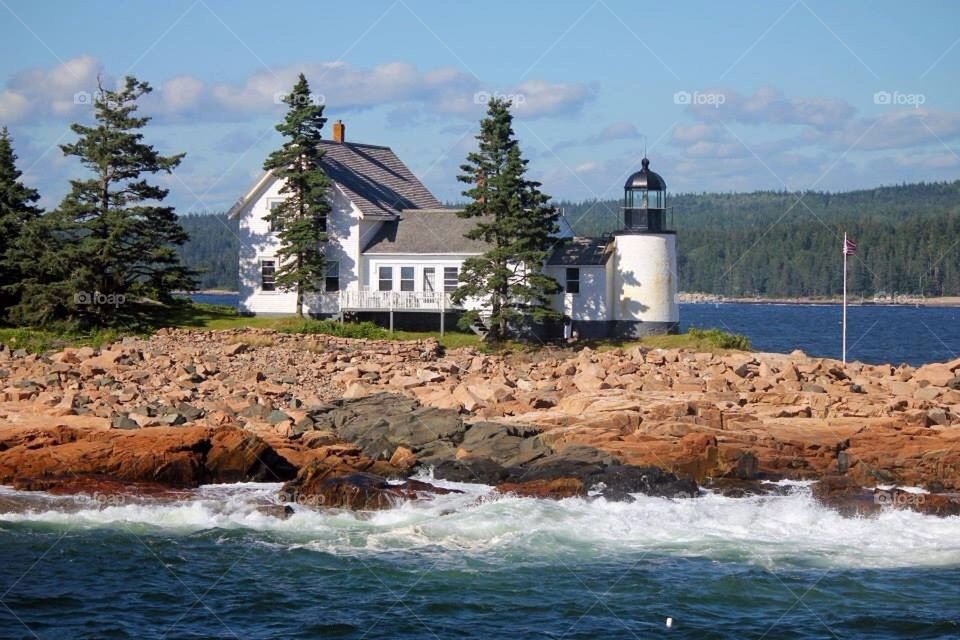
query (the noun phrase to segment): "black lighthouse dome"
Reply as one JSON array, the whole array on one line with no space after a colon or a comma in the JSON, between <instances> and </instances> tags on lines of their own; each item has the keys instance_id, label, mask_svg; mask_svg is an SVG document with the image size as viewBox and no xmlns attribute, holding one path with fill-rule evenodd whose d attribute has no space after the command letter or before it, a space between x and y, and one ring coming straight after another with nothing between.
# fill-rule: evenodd
<instances>
[{"instance_id":1,"label":"black lighthouse dome","mask_svg":"<svg viewBox=\"0 0 960 640\"><path fill-rule=\"evenodd\" d=\"M641 162L642 166L641 170L634 173L628 178L625 184L625 190L639 189L640 190L651 190L666 191L666 184L663 178L658 174L649 169L650 162L648 158L644 157Z\"/></svg>"},{"instance_id":2,"label":"black lighthouse dome","mask_svg":"<svg viewBox=\"0 0 960 640\"><path fill-rule=\"evenodd\" d=\"M649 168L650 160L644 156L641 162L642 168L638 171L629 176L624 186L624 222L623 233L663 233L668 232L665 227L666 197L666 182L661 176Z\"/></svg>"}]
</instances>

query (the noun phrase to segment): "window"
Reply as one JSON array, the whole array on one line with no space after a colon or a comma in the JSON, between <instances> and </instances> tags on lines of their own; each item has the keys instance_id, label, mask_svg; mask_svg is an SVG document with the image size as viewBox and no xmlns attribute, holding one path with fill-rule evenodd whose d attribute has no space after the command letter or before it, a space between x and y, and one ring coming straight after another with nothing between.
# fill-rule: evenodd
<instances>
[{"instance_id":1,"label":"window","mask_svg":"<svg viewBox=\"0 0 960 640\"><path fill-rule=\"evenodd\" d=\"M566 292L572 294L580 294L580 268L566 268Z\"/></svg>"},{"instance_id":2,"label":"window","mask_svg":"<svg viewBox=\"0 0 960 640\"><path fill-rule=\"evenodd\" d=\"M444 272L444 292L453 292L458 286L459 267L444 267L443 274Z\"/></svg>"},{"instance_id":3,"label":"window","mask_svg":"<svg viewBox=\"0 0 960 640\"><path fill-rule=\"evenodd\" d=\"M425 267L423 271L423 291L429 293L434 293L436 289L436 271L434 267Z\"/></svg>"},{"instance_id":4,"label":"window","mask_svg":"<svg viewBox=\"0 0 960 640\"><path fill-rule=\"evenodd\" d=\"M383 291L392 291L393 287L393 271L392 267L386 267L382 266L378 268L378 290Z\"/></svg>"},{"instance_id":5,"label":"window","mask_svg":"<svg viewBox=\"0 0 960 640\"><path fill-rule=\"evenodd\" d=\"M405 266L400 268L400 291L415 291L415 268L411 266Z\"/></svg>"},{"instance_id":6,"label":"window","mask_svg":"<svg viewBox=\"0 0 960 640\"><path fill-rule=\"evenodd\" d=\"M269 232L274 233L278 232L282 230L282 223L278 220L269 220ZM271 214L272 214L277 207L282 203L282 199L276 199L268 201L268 208Z\"/></svg>"},{"instance_id":7,"label":"window","mask_svg":"<svg viewBox=\"0 0 960 640\"><path fill-rule=\"evenodd\" d=\"M275 291L275 260L261 260L261 291Z\"/></svg>"},{"instance_id":8,"label":"window","mask_svg":"<svg viewBox=\"0 0 960 640\"><path fill-rule=\"evenodd\" d=\"M324 288L326 292L336 292L340 290L339 265L339 261L328 261L325 265L325 283Z\"/></svg>"}]
</instances>

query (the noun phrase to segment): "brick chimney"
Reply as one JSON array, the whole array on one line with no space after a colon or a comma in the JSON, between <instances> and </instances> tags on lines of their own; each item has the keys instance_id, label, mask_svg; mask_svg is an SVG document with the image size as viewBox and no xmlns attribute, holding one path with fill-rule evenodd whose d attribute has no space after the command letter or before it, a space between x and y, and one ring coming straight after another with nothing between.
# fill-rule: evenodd
<instances>
[{"instance_id":1,"label":"brick chimney","mask_svg":"<svg viewBox=\"0 0 960 640\"><path fill-rule=\"evenodd\" d=\"M343 143L345 138L345 126L341 120L337 120L333 125L332 129L333 135L333 141L337 143Z\"/></svg>"}]
</instances>

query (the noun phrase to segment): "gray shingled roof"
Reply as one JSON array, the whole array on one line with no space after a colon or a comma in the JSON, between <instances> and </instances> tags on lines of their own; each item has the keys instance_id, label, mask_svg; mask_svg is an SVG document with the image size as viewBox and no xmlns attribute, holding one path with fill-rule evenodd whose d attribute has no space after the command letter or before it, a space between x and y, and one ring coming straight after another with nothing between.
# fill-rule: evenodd
<instances>
[{"instance_id":1,"label":"gray shingled roof","mask_svg":"<svg viewBox=\"0 0 960 640\"><path fill-rule=\"evenodd\" d=\"M399 219L385 222L362 251L366 254L401 253L442 254L447 253L464 254L479 254L486 250L485 242L466 239L463 234L474 226L474 220L458 217L454 209L409 209L401 211Z\"/></svg>"},{"instance_id":2,"label":"gray shingled roof","mask_svg":"<svg viewBox=\"0 0 960 640\"><path fill-rule=\"evenodd\" d=\"M613 251L613 245L611 240L607 238L573 237L557 245L547 261L548 266L604 265L608 261Z\"/></svg>"},{"instance_id":3,"label":"gray shingled roof","mask_svg":"<svg viewBox=\"0 0 960 640\"><path fill-rule=\"evenodd\" d=\"M399 159L389 147L344 142L322 141L320 145L325 153L321 163L329 178L338 184L359 208L366 218L392 218L405 209L439 208L441 204Z\"/></svg>"}]
</instances>

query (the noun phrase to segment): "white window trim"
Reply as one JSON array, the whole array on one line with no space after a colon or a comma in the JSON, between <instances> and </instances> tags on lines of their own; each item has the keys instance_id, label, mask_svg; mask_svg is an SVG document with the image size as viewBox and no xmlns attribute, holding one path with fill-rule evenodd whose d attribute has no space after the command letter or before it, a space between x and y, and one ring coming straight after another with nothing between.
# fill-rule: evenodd
<instances>
[{"instance_id":1,"label":"white window trim","mask_svg":"<svg viewBox=\"0 0 960 640\"><path fill-rule=\"evenodd\" d=\"M342 278L340 271L340 260L326 260L324 267L324 280L323 293L337 293L342 290L342 286L341 282ZM328 279L329 267L332 264L337 265L337 273L336 277L338 282L338 289L335 291L328 291L326 284L326 280Z\"/></svg>"},{"instance_id":2,"label":"white window trim","mask_svg":"<svg viewBox=\"0 0 960 640\"><path fill-rule=\"evenodd\" d=\"M397 282L398 286L397 291L402 292L410 293L418 291L417 286L417 276L422 268L418 265L404 264L398 266L397 273ZM403 278L403 269L413 269L413 277L408 279ZM403 290L403 284L405 280L413 283L413 289L407 290Z\"/></svg>"},{"instance_id":3,"label":"white window trim","mask_svg":"<svg viewBox=\"0 0 960 640\"><path fill-rule=\"evenodd\" d=\"M272 209L273 204L281 202L285 199L281 197L269 197L265 199L266 213L265 215L269 215ZM267 226L268 234L272 235L276 235L278 231L274 229L272 224L265 218L265 222L267 222Z\"/></svg>"},{"instance_id":4,"label":"white window trim","mask_svg":"<svg viewBox=\"0 0 960 640\"><path fill-rule=\"evenodd\" d=\"M378 265L376 268L376 291L396 291L396 276L395 265ZM390 269L390 275L389 279L391 286L389 290L381 289L380 285L381 281L385 281L388 279L381 277L381 269Z\"/></svg>"},{"instance_id":5,"label":"white window trim","mask_svg":"<svg viewBox=\"0 0 960 640\"><path fill-rule=\"evenodd\" d=\"M580 296L583 288L583 272L581 267L564 267L564 293L573 296ZM577 292L570 292L568 289L571 280L568 275L568 269L576 269L577 273L577 278L573 281L577 282Z\"/></svg>"},{"instance_id":6,"label":"white window trim","mask_svg":"<svg viewBox=\"0 0 960 640\"><path fill-rule=\"evenodd\" d=\"M264 295L276 295L285 293L278 288L276 284L276 272L279 266L278 261L275 256L260 256L258 262L258 280L257 293ZM272 291L263 289L263 262L270 261L274 263L274 288Z\"/></svg>"}]
</instances>

